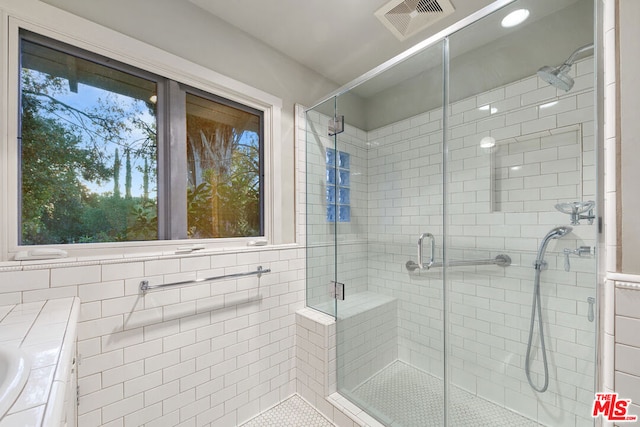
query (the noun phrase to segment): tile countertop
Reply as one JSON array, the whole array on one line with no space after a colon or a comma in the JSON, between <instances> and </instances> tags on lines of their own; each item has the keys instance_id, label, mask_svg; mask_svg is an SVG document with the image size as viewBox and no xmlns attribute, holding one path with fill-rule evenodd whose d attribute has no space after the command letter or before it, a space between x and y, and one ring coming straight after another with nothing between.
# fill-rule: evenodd
<instances>
[{"instance_id":1,"label":"tile countertop","mask_svg":"<svg viewBox=\"0 0 640 427\"><path fill-rule=\"evenodd\" d=\"M27 354L31 362L31 370L25 387L5 416L0 421L0 427L59 425L63 417L65 394L69 377L71 373L71 361L75 355L76 327L78 321L80 301L74 297L14 305L0 306L0 347L17 347Z\"/></svg>"}]
</instances>

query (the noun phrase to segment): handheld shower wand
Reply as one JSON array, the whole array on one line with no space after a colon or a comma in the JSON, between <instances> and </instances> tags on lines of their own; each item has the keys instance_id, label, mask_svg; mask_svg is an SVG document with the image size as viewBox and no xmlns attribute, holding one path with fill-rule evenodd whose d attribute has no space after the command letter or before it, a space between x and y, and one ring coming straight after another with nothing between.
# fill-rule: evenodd
<instances>
[{"instance_id":1,"label":"handheld shower wand","mask_svg":"<svg viewBox=\"0 0 640 427\"><path fill-rule=\"evenodd\" d=\"M534 292L533 296L531 317L527 347L525 359L525 371L527 379L531 387L536 391L542 393L547 390L549 382L548 364L546 354L546 348L544 338L540 291L540 275L543 268L546 264L544 260L544 256L549 242L553 239L558 239L565 236L572 231L572 227L566 226L561 226L554 228L547 233L541 242L534 265L535 272L534 285ZM538 330L543 361L544 377L544 383L541 387L537 387L533 382L530 371L531 363L530 353L531 353L536 313L538 318Z\"/></svg>"}]
</instances>

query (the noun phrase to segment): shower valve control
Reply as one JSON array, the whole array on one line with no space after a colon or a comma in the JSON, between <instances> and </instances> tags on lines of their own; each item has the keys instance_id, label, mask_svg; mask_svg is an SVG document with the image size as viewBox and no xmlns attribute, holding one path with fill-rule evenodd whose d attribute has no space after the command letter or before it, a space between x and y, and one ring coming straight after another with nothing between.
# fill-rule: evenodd
<instances>
[{"instance_id":1,"label":"shower valve control","mask_svg":"<svg viewBox=\"0 0 640 427\"><path fill-rule=\"evenodd\" d=\"M591 255L591 246L581 246L575 249L565 248L563 251L565 258L564 267L565 271L570 272L570 260L569 255L573 254L581 257L584 255Z\"/></svg>"}]
</instances>

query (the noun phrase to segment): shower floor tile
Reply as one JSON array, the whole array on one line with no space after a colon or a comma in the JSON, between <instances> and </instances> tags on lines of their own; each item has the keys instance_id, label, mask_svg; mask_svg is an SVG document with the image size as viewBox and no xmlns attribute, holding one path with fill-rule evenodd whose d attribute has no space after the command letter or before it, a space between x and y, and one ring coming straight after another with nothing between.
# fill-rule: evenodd
<instances>
[{"instance_id":1,"label":"shower floor tile","mask_svg":"<svg viewBox=\"0 0 640 427\"><path fill-rule=\"evenodd\" d=\"M347 396L359 405L374 409L379 419L387 426L400 427L440 427L443 423L443 384L441 380L400 361L396 361L373 376ZM449 425L456 426L521 427L534 427L540 424L456 387L452 387L449 417Z\"/></svg>"},{"instance_id":2,"label":"shower floor tile","mask_svg":"<svg viewBox=\"0 0 640 427\"><path fill-rule=\"evenodd\" d=\"M335 425L329 421L304 400L298 396L293 396L242 425L242 427L335 427Z\"/></svg>"}]
</instances>

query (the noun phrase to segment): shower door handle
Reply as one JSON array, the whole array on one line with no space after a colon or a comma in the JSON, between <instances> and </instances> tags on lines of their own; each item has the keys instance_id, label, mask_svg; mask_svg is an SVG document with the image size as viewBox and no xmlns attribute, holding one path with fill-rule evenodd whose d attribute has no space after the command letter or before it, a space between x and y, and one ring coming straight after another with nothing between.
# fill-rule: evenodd
<instances>
[{"instance_id":1,"label":"shower door handle","mask_svg":"<svg viewBox=\"0 0 640 427\"><path fill-rule=\"evenodd\" d=\"M418 250L418 266L421 270L427 268L425 269L429 269L434 263L435 249L435 240L434 236L430 233L422 233L419 238L417 246ZM430 255L428 265L427 263L426 268L423 263L423 242L426 237L430 240Z\"/></svg>"}]
</instances>

